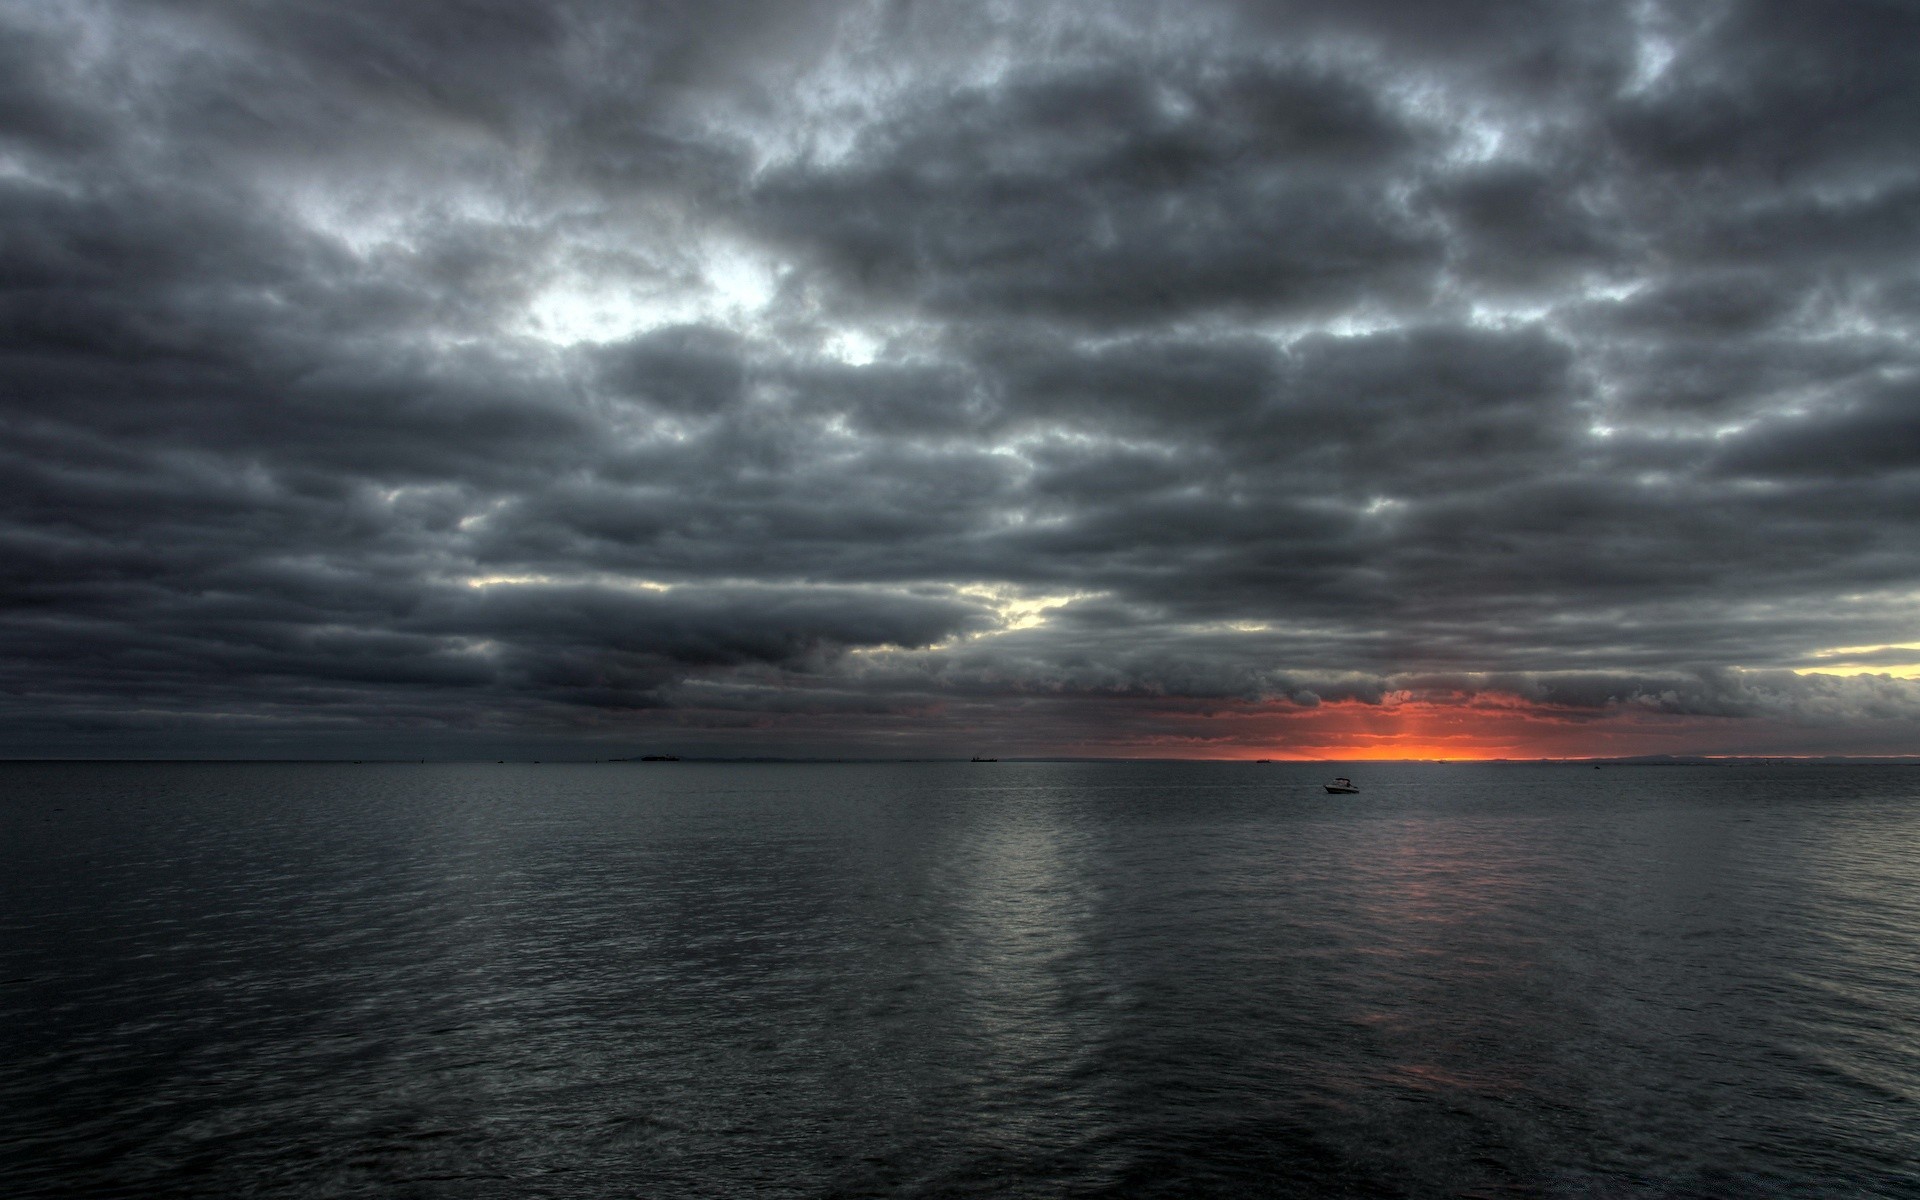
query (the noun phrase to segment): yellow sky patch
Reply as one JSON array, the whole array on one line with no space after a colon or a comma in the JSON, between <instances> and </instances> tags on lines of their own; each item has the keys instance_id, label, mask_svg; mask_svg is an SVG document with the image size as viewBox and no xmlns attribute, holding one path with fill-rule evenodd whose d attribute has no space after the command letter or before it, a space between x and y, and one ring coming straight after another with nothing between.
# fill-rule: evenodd
<instances>
[{"instance_id":1,"label":"yellow sky patch","mask_svg":"<svg viewBox=\"0 0 1920 1200\"><path fill-rule=\"evenodd\" d=\"M1872 662L1867 656L1887 651L1910 651L1920 658L1920 643L1903 643L1890 645L1841 647L1816 652L1815 657L1821 660L1819 665L1795 669L1798 674L1823 674L1841 676L1875 675L1882 674L1901 679L1920 679L1920 663L1902 664L1883 664Z\"/></svg>"}]
</instances>

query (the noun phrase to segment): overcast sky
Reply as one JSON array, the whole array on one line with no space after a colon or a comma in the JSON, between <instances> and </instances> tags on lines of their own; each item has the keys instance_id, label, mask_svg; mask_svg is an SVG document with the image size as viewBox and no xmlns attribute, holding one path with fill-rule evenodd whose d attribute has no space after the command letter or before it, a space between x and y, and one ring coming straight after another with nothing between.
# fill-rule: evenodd
<instances>
[{"instance_id":1,"label":"overcast sky","mask_svg":"<svg viewBox=\"0 0 1920 1200\"><path fill-rule=\"evenodd\" d=\"M1101 754L1228 757L1920 752L1920 9L1908 1L1550 3L1326 0L1262 4L443 1L0 3L0 754L29 755Z\"/></svg>"}]
</instances>

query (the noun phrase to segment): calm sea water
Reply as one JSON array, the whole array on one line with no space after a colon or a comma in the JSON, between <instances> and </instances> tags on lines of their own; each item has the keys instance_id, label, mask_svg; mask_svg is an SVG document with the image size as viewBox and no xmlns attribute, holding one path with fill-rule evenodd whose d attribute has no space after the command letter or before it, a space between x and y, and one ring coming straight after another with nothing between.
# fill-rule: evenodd
<instances>
[{"instance_id":1,"label":"calm sea water","mask_svg":"<svg viewBox=\"0 0 1920 1200\"><path fill-rule=\"evenodd\" d=\"M0 1190L10 1197L1215 1196L1920 1196L1920 769L1889 767L1606 768L1424 765L1352 766L1360 797L1325 796L1322 767L1138 764L3 765L0 775Z\"/></svg>"}]
</instances>

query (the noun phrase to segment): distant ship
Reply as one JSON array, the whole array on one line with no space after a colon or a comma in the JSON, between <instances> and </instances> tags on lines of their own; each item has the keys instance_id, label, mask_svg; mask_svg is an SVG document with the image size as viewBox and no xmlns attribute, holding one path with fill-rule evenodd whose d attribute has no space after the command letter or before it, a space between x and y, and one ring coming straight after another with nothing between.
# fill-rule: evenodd
<instances>
[{"instance_id":1,"label":"distant ship","mask_svg":"<svg viewBox=\"0 0 1920 1200\"><path fill-rule=\"evenodd\" d=\"M647 762L676 762L680 761L679 756L669 755L645 755L640 757L638 761Z\"/></svg>"},{"instance_id":2,"label":"distant ship","mask_svg":"<svg viewBox=\"0 0 1920 1200\"><path fill-rule=\"evenodd\" d=\"M1338 794L1357 794L1359 790L1347 777L1339 777L1324 786L1327 793Z\"/></svg>"},{"instance_id":3,"label":"distant ship","mask_svg":"<svg viewBox=\"0 0 1920 1200\"><path fill-rule=\"evenodd\" d=\"M988 762L998 762L997 758L975 756L970 761L975 763Z\"/></svg>"}]
</instances>

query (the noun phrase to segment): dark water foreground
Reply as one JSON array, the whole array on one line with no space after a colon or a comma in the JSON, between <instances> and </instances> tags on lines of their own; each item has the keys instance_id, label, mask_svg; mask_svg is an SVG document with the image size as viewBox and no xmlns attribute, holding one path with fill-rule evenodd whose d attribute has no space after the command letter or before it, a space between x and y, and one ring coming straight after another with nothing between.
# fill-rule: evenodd
<instances>
[{"instance_id":1,"label":"dark water foreground","mask_svg":"<svg viewBox=\"0 0 1920 1200\"><path fill-rule=\"evenodd\" d=\"M1920 1196L1920 769L1879 767L1560 768L1438 765L1353 767L1361 797L1324 796L1320 768L1238 765L959 764L755 765L0 765L0 1195L32 1196L1595 1196Z\"/></svg>"}]
</instances>

